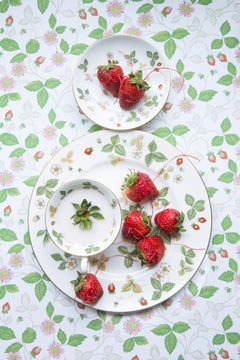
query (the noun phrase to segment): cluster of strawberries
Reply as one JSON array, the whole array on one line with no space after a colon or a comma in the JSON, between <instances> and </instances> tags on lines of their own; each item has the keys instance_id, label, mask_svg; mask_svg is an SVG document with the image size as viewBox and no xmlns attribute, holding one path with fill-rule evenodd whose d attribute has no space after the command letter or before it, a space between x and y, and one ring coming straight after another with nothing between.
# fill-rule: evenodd
<instances>
[{"instance_id":1,"label":"cluster of strawberries","mask_svg":"<svg viewBox=\"0 0 240 360\"><path fill-rule=\"evenodd\" d=\"M118 97L120 107L125 110L128 110L135 106L142 98L144 94L150 87L147 82L143 79L143 75L141 70L136 71L135 73L131 72L131 73L125 76L124 75L122 68L117 61L109 60L107 65L102 65L98 66L97 75L99 81L103 88L111 93L114 97Z\"/></svg>"},{"instance_id":2,"label":"cluster of strawberries","mask_svg":"<svg viewBox=\"0 0 240 360\"><path fill-rule=\"evenodd\" d=\"M125 239L136 245L133 255L140 259L142 266L146 264L150 266L155 265L162 259L165 253L165 248L164 241L161 235L170 236L181 231L185 231L183 226L184 214L173 208L167 208L155 214L154 221L160 233L156 233L156 229L152 226L151 217L146 214L142 209L135 209L128 212L124 219L122 226L122 234ZM152 201L158 197L159 191L148 174L138 171L127 174L121 187L127 198L138 206L147 201ZM103 288L95 275L90 273L86 274L82 274L78 273L78 278L72 282L76 296L82 300L86 304L96 304L103 294Z\"/></svg>"}]
</instances>

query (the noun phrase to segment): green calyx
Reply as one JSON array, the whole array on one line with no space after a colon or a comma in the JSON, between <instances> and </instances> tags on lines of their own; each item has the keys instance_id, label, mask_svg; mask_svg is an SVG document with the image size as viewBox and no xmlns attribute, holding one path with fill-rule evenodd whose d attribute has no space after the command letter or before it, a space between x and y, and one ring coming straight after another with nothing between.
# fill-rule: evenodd
<instances>
[{"instance_id":1,"label":"green calyx","mask_svg":"<svg viewBox=\"0 0 240 360\"><path fill-rule=\"evenodd\" d=\"M139 70L134 73L129 73L130 83L135 85L140 89L144 89L142 90L147 91L150 87L146 81L143 78L142 70Z\"/></svg>"},{"instance_id":2,"label":"green calyx","mask_svg":"<svg viewBox=\"0 0 240 360\"><path fill-rule=\"evenodd\" d=\"M101 220L104 219L103 215L99 212L100 210L101 209L97 206L92 206L91 202L89 202L85 199L84 198L81 204L72 203L76 211L74 215L70 218L74 220L73 221L75 225L79 225L80 229L84 230L88 230L92 228L92 222L91 218L93 218L97 220Z\"/></svg>"},{"instance_id":3,"label":"green calyx","mask_svg":"<svg viewBox=\"0 0 240 360\"><path fill-rule=\"evenodd\" d=\"M121 190L123 190L127 188L131 187L137 182L138 176L138 172L134 172L130 171L130 173L125 176L123 185L121 186Z\"/></svg>"},{"instance_id":4,"label":"green calyx","mask_svg":"<svg viewBox=\"0 0 240 360\"><path fill-rule=\"evenodd\" d=\"M72 285L73 283L74 287L75 292L76 292L80 291L82 287L85 283L85 276L79 272L77 272L78 274L78 276L76 280L72 280L71 283Z\"/></svg>"},{"instance_id":5,"label":"green calyx","mask_svg":"<svg viewBox=\"0 0 240 360\"><path fill-rule=\"evenodd\" d=\"M186 231L186 230L183 225L183 223L185 216L183 212L180 212L178 216L177 217L177 222L175 226L177 232L182 232Z\"/></svg>"},{"instance_id":6,"label":"green calyx","mask_svg":"<svg viewBox=\"0 0 240 360\"><path fill-rule=\"evenodd\" d=\"M108 60L108 64L106 65L100 65L99 64L98 69L105 70L109 70L113 68L114 66L118 64L118 61L112 60Z\"/></svg>"}]
</instances>

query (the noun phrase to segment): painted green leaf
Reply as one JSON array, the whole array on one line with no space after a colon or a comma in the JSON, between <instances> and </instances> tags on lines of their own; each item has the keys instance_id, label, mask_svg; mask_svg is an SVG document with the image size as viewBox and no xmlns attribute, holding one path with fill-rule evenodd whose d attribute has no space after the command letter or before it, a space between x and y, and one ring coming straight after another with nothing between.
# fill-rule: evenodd
<instances>
[{"instance_id":1,"label":"painted green leaf","mask_svg":"<svg viewBox=\"0 0 240 360\"><path fill-rule=\"evenodd\" d=\"M228 166L229 170L230 170L236 174L238 170L237 164L232 160L230 159L228 162Z\"/></svg>"},{"instance_id":2,"label":"painted green leaf","mask_svg":"<svg viewBox=\"0 0 240 360\"><path fill-rule=\"evenodd\" d=\"M65 40L61 39L60 43L60 47L61 49L64 53L65 55L69 50L69 46L67 42Z\"/></svg>"},{"instance_id":3,"label":"painted green leaf","mask_svg":"<svg viewBox=\"0 0 240 360\"><path fill-rule=\"evenodd\" d=\"M64 146L68 145L69 141L68 143L68 139L65 135L61 134L59 141L60 145L64 147Z\"/></svg>"},{"instance_id":4,"label":"painted green leaf","mask_svg":"<svg viewBox=\"0 0 240 360\"><path fill-rule=\"evenodd\" d=\"M235 345L239 343L240 341L240 334L237 332L227 332L226 335L226 337L229 343Z\"/></svg>"},{"instance_id":5,"label":"painted green leaf","mask_svg":"<svg viewBox=\"0 0 240 360\"><path fill-rule=\"evenodd\" d=\"M38 145L39 141L39 139L37 135L33 134L29 134L25 140L25 147L30 149L34 148Z\"/></svg>"},{"instance_id":6,"label":"painted green leaf","mask_svg":"<svg viewBox=\"0 0 240 360\"><path fill-rule=\"evenodd\" d=\"M198 0L197 4L198 3L200 5L208 5L212 3L212 0Z\"/></svg>"},{"instance_id":7,"label":"painted green leaf","mask_svg":"<svg viewBox=\"0 0 240 360\"><path fill-rule=\"evenodd\" d=\"M193 79L191 78L193 77L195 73L193 72L185 72L184 74L183 72L183 77L187 80Z\"/></svg>"},{"instance_id":8,"label":"painted green leaf","mask_svg":"<svg viewBox=\"0 0 240 360\"><path fill-rule=\"evenodd\" d=\"M75 55L79 55L83 53L88 47L88 45L86 44L75 44L71 47L70 54Z\"/></svg>"},{"instance_id":9,"label":"painted green leaf","mask_svg":"<svg viewBox=\"0 0 240 360\"><path fill-rule=\"evenodd\" d=\"M19 45L18 44L15 40L7 38L5 38L0 41L0 45L4 50L9 51L15 51L19 49Z\"/></svg>"},{"instance_id":10,"label":"painted green leaf","mask_svg":"<svg viewBox=\"0 0 240 360\"><path fill-rule=\"evenodd\" d=\"M222 145L224 141L224 137L222 136L215 136L212 140L211 144L213 145L211 146L220 146Z\"/></svg>"},{"instance_id":11,"label":"painted green leaf","mask_svg":"<svg viewBox=\"0 0 240 360\"><path fill-rule=\"evenodd\" d=\"M223 243L224 241L224 235L222 234L217 234L213 236L212 241L213 245L219 245Z\"/></svg>"},{"instance_id":12,"label":"painted green leaf","mask_svg":"<svg viewBox=\"0 0 240 360\"><path fill-rule=\"evenodd\" d=\"M62 345L66 343L67 339L67 338L66 334L63 330L59 329L57 335L58 340L59 340Z\"/></svg>"},{"instance_id":13,"label":"painted green leaf","mask_svg":"<svg viewBox=\"0 0 240 360\"><path fill-rule=\"evenodd\" d=\"M3 133L1 134L0 135L0 142L3 142L1 143L7 146L10 146L15 145L19 143L17 137L14 135L10 133Z\"/></svg>"},{"instance_id":14,"label":"painted green leaf","mask_svg":"<svg viewBox=\"0 0 240 360\"><path fill-rule=\"evenodd\" d=\"M213 338L213 345L220 345L224 343L225 339L225 335L223 334L216 334Z\"/></svg>"},{"instance_id":15,"label":"painted green leaf","mask_svg":"<svg viewBox=\"0 0 240 360\"><path fill-rule=\"evenodd\" d=\"M163 42L167 41L170 37L171 36L169 32L167 31L161 31L152 36L152 39L157 42Z\"/></svg>"},{"instance_id":16,"label":"painted green leaf","mask_svg":"<svg viewBox=\"0 0 240 360\"><path fill-rule=\"evenodd\" d=\"M57 26L55 29L55 31L59 34L63 34L66 29L66 26Z\"/></svg>"},{"instance_id":17,"label":"painted green leaf","mask_svg":"<svg viewBox=\"0 0 240 360\"><path fill-rule=\"evenodd\" d=\"M167 324L161 324L159 325L153 329L151 330L155 335L160 336L164 336L171 332L171 327Z\"/></svg>"},{"instance_id":18,"label":"painted green leaf","mask_svg":"<svg viewBox=\"0 0 240 360\"><path fill-rule=\"evenodd\" d=\"M240 137L236 134L226 134L225 137L225 139L228 145L237 145L240 141Z\"/></svg>"},{"instance_id":19,"label":"painted green leaf","mask_svg":"<svg viewBox=\"0 0 240 360\"><path fill-rule=\"evenodd\" d=\"M219 280L220 280L227 282L232 282L234 277L234 272L230 271L226 271L224 272L219 276Z\"/></svg>"},{"instance_id":20,"label":"painted green leaf","mask_svg":"<svg viewBox=\"0 0 240 360\"><path fill-rule=\"evenodd\" d=\"M192 281L190 281L188 287L188 289L193 296L196 296L198 292L198 288L196 284Z\"/></svg>"},{"instance_id":21,"label":"painted green leaf","mask_svg":"<svg viewBox=\"0 0 240 360\"><path fill-rule=\"evenodd\" d=\"M168 136L171 132L169 128L165 127L161 127L153 131L153 134L161 138L164 138Z\"/></svg>"},{"instance_id":22,"label":"painted green leaf","mask_svg":"<svg viewBox=\"0 0 240 360\"><path fill-rule=\"evenodd\" d=\"M130 338L126 340L125 341L123 344L123 348L124 352L128 352L132 351L135 345L135 343L134 338Z\"/></svg>"},{"instance_id":23,"label":"painted green leaf","mask_svg":"<svg viewBox=\"0 0 240 360\"><path fill-rule=\"evenodd\" d=\"M115 23L112 27L112 29L113 33L117 33L121 31L121 30L124 25L124 23Z\"/></svg>"},{"instance_id":24,"label":"painted green leaf","mask_svg":"<svg viewBox=\"0 0 240 360\"><path fill-rule=\"evenodd\" d=\"M232 318L231 319L230 315L228 315L223 319L222 324L223 330L226 331L230 329L232 327L233 323Z\"/></svg>"},{"instance_id":25,"label":"painted green leaf","mask_svg":"<svg viewBox=\"0 0 240 360\"><path fill-rule=\"evenodd\" d=\"M202 287L199 294L200 297L208 299L209 298L213 296L218 289L217 287L211 286L204 286L206 287Z\"/></svg>"},{"instance_id":26,"label":"painted green leaf","mask_svg":"<svg viewBox=\"0 0 240 360\"><path fill-rule=\"evenodd\" d=\"M187 205L192 206L193 206L194 202L195 201L193 196L189 194L186 194L185 197L185 201Z\"/></svg>"},{"instance_id":27,"label":"painted green leaf","mask_svg":"<svg viewBox=\"0 0 240 360\"><path fill-rule=\"evenodd\" d=\"M34 187L38 179L38 178L37 174L36 176L32 176L29 178L23 181L23 182L26 186L33 187Z\"/></svg>"},{"instance_id":28,"label":"painted green leaf","mask_svg":"<svg viewBox=\"0 0 240 360\"><path fill-rule=\"evenodd\" d=\"M3 299L6 295L6 286L4 285L2 286L0 286L0 299Z\"/></svg>"},{"instance_id":29,"label":"painted green leaf","mask_svg":"<svg viewBox=\"0 0 240 360\"><path fill-rule=\"evenodd\" d=\"M180 321L176 323L173 326L172 330L177 333L183 333L187 331L187 330L191 328L190 327L187 323L183 322L180 322Z\"/></svg>"},{"instance_id":30,"label":"painted green leaf","mask_svg":"<svg viewBox=\"0 0 240 360\"><path fill-rule=\"evenodd\" d=\"M36 332L33 328L27 327L29 328L26 328L24 332L22 334L22 339L23 343L29 344L33 342L36 338Z\"/></svg>"},{"instance_id":31,"label":"painted green leaf","mask_svg":"<svg viewBox=\"0 0 240 360\"><path fill-rule=\"evenodd\" d=\"M30 39L26 45L26 51L28 54L32 54L36 53L39 49L40 46L38 41L34 39L31 39L31 41Z\"/></svg>"},{"instance_id":32,"label":"painted green leaf","mask_svg":"<svg viewBox=\"0 0 240 360\"><path fill-rule=\"evenodd\" d=\"M164 47L165 53L168 58L169 58L170 60L175 53L176 49L176 45L175 41L171 38L165 42Z\"/></svg>"},{"instance_id":33,"label":"painted green leaf","mask_svg":"<svg viewBox=\"0 0 240 360\"><path fill-rule=\"evenodd\" d=\"M144 345L148 344L148 341L145 336L137 336L133 339L135 339L136 344L142 346L140 345Z\"/></svg>"},{"instance_id":34,"label":"painted green leaf","mask_svg":"<svg viewBox=\"0 0 240 360\"><path fill-rule=\"evenodd\" d=\"M13 330L5 326L0 326L0 339L3 340L10 340L16 338L15 334Z\"/></svg>"},{"instance_id":35,"label":"painted green leaf","mask_svg":"<svg viewBox=\"0 0 240 360\"><path fill-rule=\"evenodd\" d=\"M213 90L203 90L205 91L201 91L199 95L198 100L206 102L209 101L216 95L217 91Z\"/></svg>"},{"instance_id":36,"label":"painted green leaf","mask_svg":"<svg viewBox=\"0 0 240 360\"><path fill-rule=\"evenodd\" d=\"M57 315L53 316L53 321L56 323L61 323L63 321L64 317L63 315Z\"/></svg>"},{"instance_id":37,"label":"painted green leaf","mask_svg":"<svg viewBox=\"0 0 240 360\"><path fill-rule=\"evenodd\" d=\"M91 321L87 326L87 328L94 330L96 330L96 331L101 329L102 327L102 320L98 319L95 319Z\"/></svg>"},{"instance_id":38,"label":"painted green leaf","mask_svg":"<svg viewBox=\"0 0 240 360\"><path fill-rule=\"evenodd\" d=\"M209 197L212 198L218 190L217 188L212 187L208 187L207 190Z\"/></svg>"},{"instance_id":39,"label":"painted green leaf","mask_svg":"<svg viewBox=\"0 0 240 360\"><path fill-rule=\"evenodd\" d=\"M238 264L234 259L230 258L229 261L229 268L236 273L238 273Z\"/></svg>"},{"instance_id":40,"label":"painted green leaf","mask_svg":"<svg viewBox=\"0 0 240 360\"><path fill-rule=\"evenodd\" d=\"M224 40L225 45L229 48L234 48L238 46L239 42L239 40L235 37L225 37Z\"/></svg>"},{"instance_id":41,"label":"painted green leaf","mask_svg":"<svg viewBox=\"0 0 240 360\"><path fill-rule=\"evenodd\" d=\"M165 338L164 340L165 346L169 354L171 354L174 350L177 344L177 339L176 335L172 332L170 332Z\"/></svg>"},{"instance_id":42,"label":"painted green leaf","mask_svg":"<svg viewBox=\"0 0 240 360\"><path fill-rule=\"evenodd\" d=\"M220 49L223 45L223 40L221 39L214 39L211 44L211 48L214 49Z\"/></svg>"},{"instance_id":43,"label":"painted green leaf","mask_svg":"<svg viewBox=\"0 0 240 360\"><path fill-rule=\"evenodd\" d=\"M10 100L15 101L22 99L21 98L20 94L15 92L13 93L9 93L8 95Z\"/></svg>"},{"instance_id":44,"label":"painted green leaf","mask_svg":"<svg viewBox=\"0 0 240 360\"><path fill-rule=\"evenodd\" d=\"M171 290L172 290L172 289L175 285L176 284L171 282L167 282L163 284L162 289L162 290L167 292Z\"/></svg>"},{"instance_id":45,"label":"painted green leaf","mask_svg":"<svg viewBox=\"0 0 240 360\"><path fill-rule=\"evenodd\" d=\"M18 53L20 54L16 54L11 60L10 63L16 63L14 62L20 63L24 61L27 56L27 55L23 53Z\"/></svg>"},{"instance_id":46,"label":"painted green leaf","mask_svg":"<svg viewBox=\"0 0 240 360\"><path fill-rule=\"evenodd\" d=\"M25 90L26 89L30 91L38 91L43 87L43 83L41 81L37 80L36 80L34 81L33 81L25 86Z\"/></svg>"},{"instance_id":47,"label":"painted green leaf","mask_svg":"<svg viewBox=\"0 0 240 360\"><path fill-rule=\"evenodd\" d=\"M46 89L44 88L42 88L37 94L37 101L40 107L43 108L46 104L48 100L49 96L49 95Z\"/></svg>"},{"instance_id":48,"label":"painted green leaf","mask_svg":"<svg viewBox=\"0 0 240 360\"><path fill-rule=\"evenodd\" d=\"M231 123L228 117L224 119L221 124L221 128L223 132L224 133L228 131L231 127Z\"/></svg>"},{"instance_id":49,"label":"painted green leaf","mask_svg":"<svg viewBox=\"0 0 240 360\"><path fill-rule=\"evenodd\" d=\"M236 76L237 74L237 69L235 65L233 63L229 62L227 67L228 71L231 75Z\"/></svg>"},{"instance_id":50,"label":"painted green leaf","mask_svg":"<svg viewBox=\"0 0 240 360\"><path fill-rule=\"evenodd\" d=\"M4 0L0 1L0 13L2 13L6 12L9 7L9 5L8 0Z\"/></svg>"},{"instance_id":51,"label":"painted green leaf","mask_svg":"<svg viewBox=\"0 0 240 360\"><path fill-rule=\"evenodd\" d=\"M6 200L8 193L7 195L7 190L5 189L1 190L0 191L0 203L4 202Z\"/></svg>"},{"instance_id":52,"label":"painted green leaf","mask_svg":"<svg viewBox=\"0 0 240 360\"><path fill-rule=\"evenodd\" d=\"M105 30L107 30L107 25L108 27L107 21L103 16L99 16L98 22L99 26Z\"/></svg>"},{"instance_id":53,"label":"painted green leaf","mask_svg":"<svg viewBox=\"0 0 240 360\"><path fill-rule=\"evenodd\" d=\"M240 234L235 232L228 232L226 234L225 233L226 239L229 243L234 244L238 243L240 240Z\"/></svg>"},{"instance_id":54,"label":"painted green leaf","mask_svg":"<svg viewBox=\"0 0 240 360\"><path fill-rule=\"evenodd\" d=\"M41 280L36 284L35 289L35 293L36 297L40 302L44 297L45 295L47 290L45 282L42 280Z\"/></svg>"},{"instance_id":55,"label":"painted green leaf","mask_svg":"<svg viewBox=\"0 0 240 360\"><path fill-rule=\"evenodd\" d=\"M186 37L186 36L190 34L189 33L186 29L182 28L178 28L174 30L172 34L172 37L176 39L182 39Z\"/></svg>"},{"instance_id":56,"label":"painted green leaf","mask_svg":"<svg viewBox=\"0 0 240 360\"><path fill-rule=\"evenodd\" d=\"M19 291L19 287L18 289L17 285L13 284L7 284L6 287L7 292L10 293L15 293Z\"/></svg>"},{"instance_id":57,"label":"painted green leaf","mask_svg":"<svg viewBox=\"0 0 240 360\"><path fill-rule=\"evenodd\" d=\"M197 91L191 84L188 89L188 95L194 100L196 99L198 94L197 95Z\"/></svg>"},{"instance_id":58,"label":"painted green leaf","mask_svg":"<svg viewBox=\"0 0 240 360\"><path fill-rule=\"evenodd\" d=\"M218 83L222 85L228 86L232 84L233 76L232 76L228 74L227 75L223 75L222 78L221 76L217 82Z\"/></svg>"},{"instance_id":59,"label":"painted green leaf","mask_svg":"<svg viewBox=\"0 0 240 360\"><path fill-rule=\"evenodd\" d=\"M145 3L147 4L143 4L141 7L140 6L137 10L138 15L140 13L147 13L151 11L153 7L153 5L151 4Z\"/></svg>"},{"instance_id":60,"label":"painted green leaf","mask_svg":"<svg viewBox=\"0 0 240 360\"><path fill-rule=\"evenodd\" d=\"M45 87L49 89L53 89L60 85L61 83L58 79L54 78L50 78L46 80L44 86L45 84Z\"/></svg>"},{"instance_id":61,"label":"painted green leaf","mask_svg":"<svg viewBox=\"0 0 240 360\"><path fill-rule=\"evenodd\" d=\"M102 39L104 31L104 29L98 28L93 30L89 33L89 37L91 38L98 39Z\"/></svg>"},{"instance_id":62,"label":"painted green leaf","mask_svg":"<svg viewBox=\"0 0 240 360\"><path fill-rule=\"evenodd\" d=\"M20 194L19 189L17 188L8 188L7 190L6 188L8 195L12 196L16 196Z\"/></svg>"},{"instance_id":63,"label":"painted green leaf","mask_svg":"<svg viewBox=\"0 0 240 360\"><path fill-rule=\"evenodd\" d=\"M57 129L61 129L65 126L66 122L64 121L57 121L55 124L55 125Z\"/></svg>"},{"instance_id":64,"label":"painted green leaf","mask_svg":"<svg viewBox=\"0 0 240 360\"><path fill-rule=\"evenodd\" d=\"M67 343L68 345L76 347L82 344L85 339L88 338L84 335L80 334L74 334L76 335L71 335L69 338L69 339Z\"/></svg>"},{"instance_id":65,"label":"painted green leaf","mask_svg":"<svg viewBox=\"0 0 240 360\"><path fill-rule=\"evenodd\" d=\"M7 105L9 100L8 95L5 94L5 95L0 96L0 107L5 107Z\"/></svg>"},{"instance_id":66,"label":"painted green leaf","mask_svg":"<svg viewBox=\"0 0 240 360\"><path fill-rule=\"evenodd\" d=\"M21 343L16 342L12 343L11 345L9 345L5 351L5 353L15 353L19 351L22 347L23 345Z\"/></svg>"},{"instance_id":67,"label":"painted green leaf","mask_svg":"<svg viewBox=\"0 0 240 360\"><path fill-rule=\"evenodd\" d=\"M176 65L176 69L181 75L183 73L184 69L184 65L181 59L179 59Z\"/></svg>"},{"instance_id":68,"label":"painted green leaf","mask_svg":"<svg viewBox=\"0 0 240 360\"><path fill-rule=\"evenodd\" d=\"M41 13L43 14L47 9L49 5L49 0L37 0L38 7Z\"/></svg>"},{"instance_id":69,"label":"painted green leaf","mask_svg":"<svg viewBox=\"0 0 240 360\"><path fill-rule=\"evenodd\" d=\"M15 157L19 158L19 157L23 156L23 154L27 151L23 148L18 148L16 149L10 153L9 157L11 158Z\"/></svg>"},{"instance_id":70,"label":"painted green leaf","mask_svg":"<svg viewBox=\"0 0 240 360\"><path fill-rule=\"evenodd\" d=\"M218 179L220 181L226 183L230 183L234 180L233 179L234 174L231 172L226 172L222 174Z\"/></svg>"},{"instance_id":71,"label":"painted green leaf","mask_svg":"<svg viewBox=\"0 0 240 360\"><path fill-rule=\"evenodd\" d=\"M49 18L49 24L51 29L54 29L56 25L57 21L56 16L53 14L51 14Z\"/></svg>"},{"instance_id":72,"label":"painted green leaf","mask_svg":"<svg viewBox=\"0 0 240 360\"><path fill-rule=\"evenodd\" d=\"M229 215L228 215L225 217L224 218L221 223L222 229L225 231L229 229L232 225L232 221Z\"/></svg>"},{"instance_id":73,"label":"painted green leaf","mask_svg":"<svg viewBox=\"0 0 240 360\"><path fill-rule=\"evenodd\" d=\"M41 276L40 274L36 272L31 272L33 273L30 273L26 275L22 278L24 282L25 280L25 282L30 284L33 283L37 283L39 280L40 282Z\"/></svg>"},{"instance_id":74,"label":"painted green leaf","mask_svg":"<svg viewBox=\"0 0 240 360\"><path fill-rule=\"evenodd\" d=\"M14 231L13 231L9 229L4 228L0 229L0 239L4 241L9 242L17 240L17 237Z\"/></svg>"},{"instance_id":75,"label":"painted green leaf","mask_svg":"<svg viewBox=\"0 0 240 360\"><path fill-rule=\"evenodd\" d=\"M125 148L120 144L116 144L118 145L115 145L114 149L116 153L122 156L125 156L126 154Z\"/></svg>"},{"instance_id":76,"label":"painted green leaf","mask_svg":"<svg viewBox=\"0 0 240 360\"><path fill-rule=\"evenodd\" d=\"M231 28L231 27L228 21L227 20L221 25L220 29L221 33L223 36L230 32Z\"/></svg>"},{"instance_id":77,"label":"painted green leaf","mask_svg":"<svg viewBox=\"0 0 240 360\"><path fill-rule=\"evenodd\" d=\"M24 245L20 244L17 244L13 246L8 250L8 253L19 253L25 248Z\"/></svg>"},{"instance_id":78,"label":"painted green leaf","mask_svg":"<svg viewBox=\"0 0 240 360\"><path fill-rule=\"evenodd\" d=\"M49 318L52 318L54 311L54 307L50 301L47 305L46 310L46 312Z\"/></svg>"}]
</instances>

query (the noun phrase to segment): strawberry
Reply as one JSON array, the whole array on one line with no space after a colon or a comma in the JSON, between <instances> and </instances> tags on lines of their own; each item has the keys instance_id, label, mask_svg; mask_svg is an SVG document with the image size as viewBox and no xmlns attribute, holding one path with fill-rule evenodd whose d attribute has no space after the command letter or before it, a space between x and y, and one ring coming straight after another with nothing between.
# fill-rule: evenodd
<instances>
[{"instance_id":1,"label":"strawberry","mask_svg":"<svg viewBox=\"0 0 240 360\"><path fill-rule=\"evenodd\" d=\"M156 187L149 175L145 173L138 171L140 172L131 172L125 177L123 185L121 187L122 190L124 190L126 197L130 200L136 202L142 202L148 200L152 200L158 196L159 195L159 191Z\"/></svg>"},{"instance_id":2,"label":"strawberry","mask_svg":"<svg viewBox=\"0 0 240 360\"><path fill-rule=\"evenodd\" d=\"M90 273L84 274L82 274L78 272L78 276L76 280L71 281L71 282L74 286L74 290L77 297L82 300L83 303L92 305L97 303L100 298L101 298L103 294L103 290L101 285L100 283L94 274Z\"/></svg>"},{"instance_id":3,"label":"strawberry","mask_svg":"<svg viewBox=\"0 0 240 360\"><path fill-rule=\"evenodd\" d=\"M155 215L154 220L158 228L167 234L171 234L179 232L186 231L185 230L182 224L183 224L184 218L184 214L173 208L168 208L159 212Z\"/></svg>"},{"instance_id":4,"label":"strawberry","mask_svg":"<svg viewBox=\"0 0 240 360\"><path fill-rule=\"evenodd\" d=\"M119 91L119 103L121 108L125 110L128 110L135 106L141 100L144 95L145 91L147 91L150 87L146 81L142 78L142 72L143 71L139 70L135 73L131 73L123 78Z\"/></svg>"},{"instance_id":5,"label":"strawberry","mask_svg":"<svg viewBox=\"0 0 240 360\"><path fill-rule=\"evenodd\" d=\"M117 65L118 63L119 62L115 61L108 60L108 64L106 65L102 65L98 66L97 75L99 81L103 88L109 91L113 96L117 97L118 95L121 82L124 76L121 66Z\"/></svg>"},{"instance_id":6,"label":"strawberry","mask_svg":"<svg viewBox=\"0 0 240 360\"><path fill-rule=\"evenodd\" d=\"M153 265L157 264L162 258L163 257L165 252L165 248L164 243L162 239L159 235L153 235L142 238L136 245L136 251L142 265L146 264Z\"/></svg>"},{"instance_id":7,"label":"strawberry","mask_svg":"<svg viewBox=\"0 0 240 360\"><path fill-rule=\"evenodd\" d=\"M211 55L210 54L207 58L207 61L209 65L214 66L215 64L215 58Z\"/></svg>"},{"instance_id":8,"label":"strawberry","mask_svg":"<svg viewBox=\"0 0 240 360\"><path fill-rule=\"evenodd\" d=\"M122 235L123 235L125 239L130 240L137 241L141 239L147 235L151 230L151 217L147 215L144 211L137 210L133 210L127 214L124 220L122 228Z\"/></svg>"}]
</instances>

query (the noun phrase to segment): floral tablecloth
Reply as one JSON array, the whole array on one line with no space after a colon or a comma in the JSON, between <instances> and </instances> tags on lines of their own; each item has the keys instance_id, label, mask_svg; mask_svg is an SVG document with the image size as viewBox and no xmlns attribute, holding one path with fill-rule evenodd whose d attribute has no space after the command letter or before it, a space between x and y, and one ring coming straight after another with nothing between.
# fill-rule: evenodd
<instances>
[{"instance_id":1,"label":"floral tablecloth","mask_svg":"<svg viewBox=\"0 0 240 360\"><path fill-rule=\"evenodd\" d=\"M239 42L240 4L237 0L193 0L189 1L157 0L111 0L34 0L0 0L0 234L0 356L1 360L40 359L76 359L141 360L240 359L240 242L239 225L240 203L240 116L240 46ZM96 41L114 34L129 34L151 41L168 59L171 70L171 88L167 101L159 114L141 129L172 144L183 152L198 159L195 165L204 180L212 206L212 232L205 258L195 275L179 292L163 303L151 308L126 314L114 314L79 305L59 290L44 273L32 249L28 226L28 210L32 191L44 167L55 154L80 136L101 130L80 112L72 91L72 75L81 54ZM76 273L75 263L71 259L63 264Z\"/></svg>"}]
</instances>

